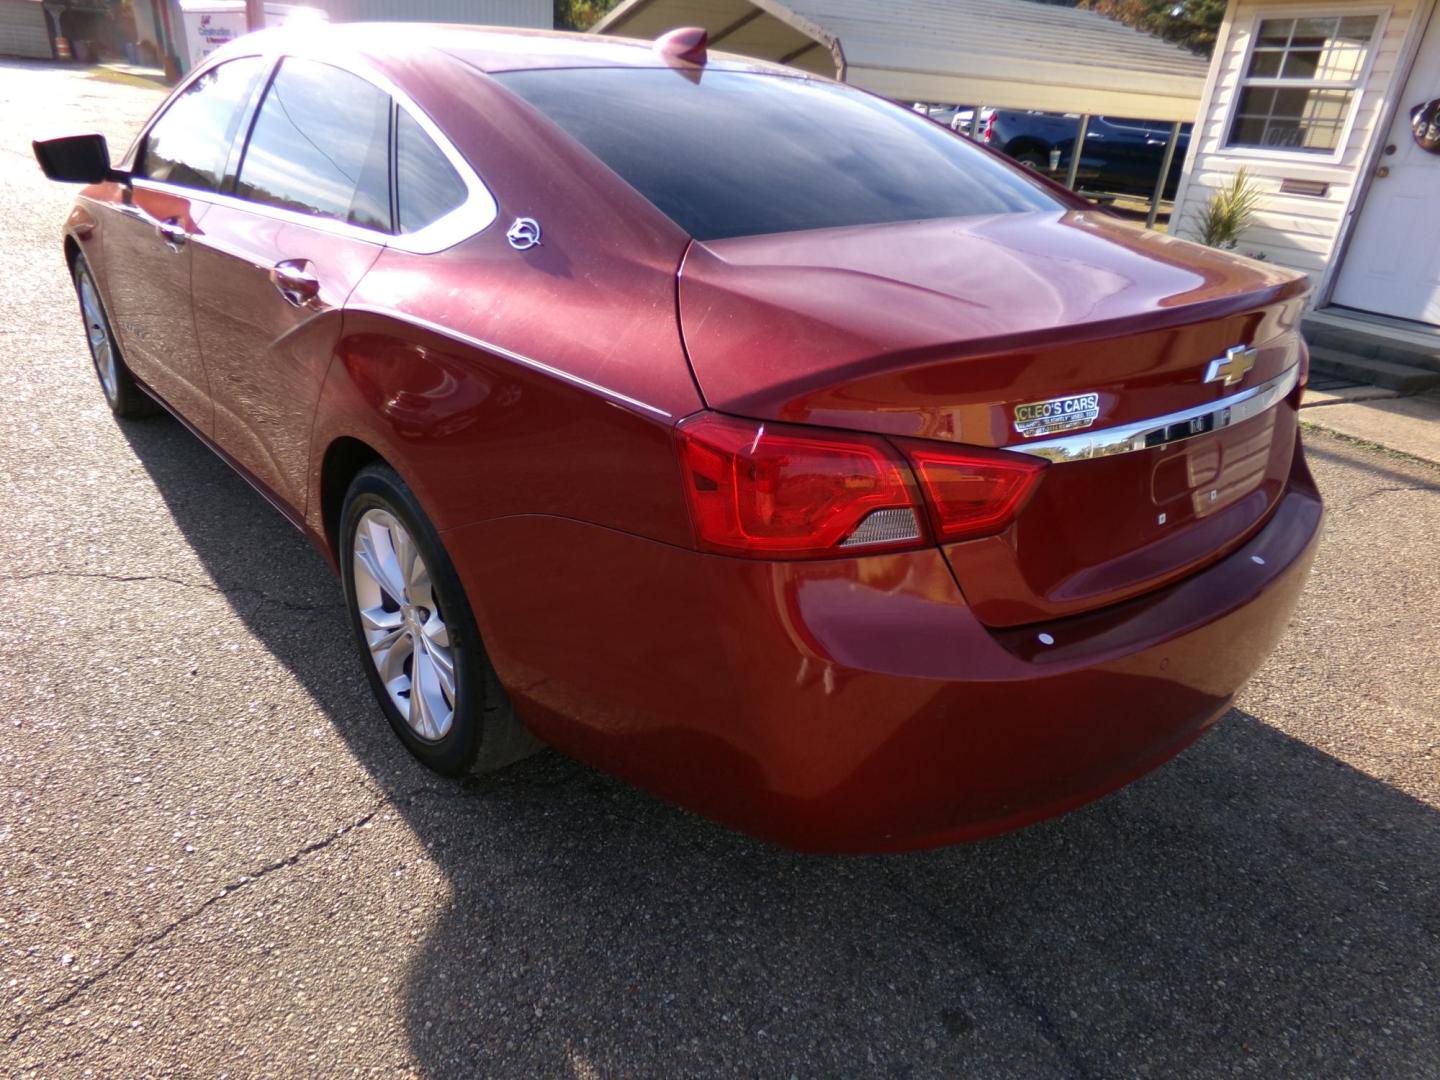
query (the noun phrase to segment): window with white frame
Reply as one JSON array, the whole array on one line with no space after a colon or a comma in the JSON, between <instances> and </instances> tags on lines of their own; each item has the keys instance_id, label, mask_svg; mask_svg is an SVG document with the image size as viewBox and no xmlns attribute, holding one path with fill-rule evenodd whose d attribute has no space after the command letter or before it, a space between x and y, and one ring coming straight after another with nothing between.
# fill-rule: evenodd
<instances>
[{"instance_id":1,"label":"window with white frame","mask_svg":"<svg viewBox=\"0 0 1440 1080\"><path fill-rule=\"evenodd\" d=\"M1366 64L1380 20L1378 15L1363 15L1260 19L1256 29L1256 38L1248 60L1228 138L1230 147L1247 147L1330 154L1339 146L1366 68Z\"/></svg>"}]
</instances>

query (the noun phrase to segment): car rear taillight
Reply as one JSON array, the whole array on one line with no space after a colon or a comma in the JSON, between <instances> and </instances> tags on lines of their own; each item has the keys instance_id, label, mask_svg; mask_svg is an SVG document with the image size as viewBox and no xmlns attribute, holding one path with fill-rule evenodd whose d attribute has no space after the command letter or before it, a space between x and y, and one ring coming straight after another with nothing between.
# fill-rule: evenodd
<instances>
[{"instance_id":1,"label":"car rear taillight","mask_svg":"<svg viewBox=\"0 0 1440 1080\"><path fill-rule=\"evenodd\" d=\"M976 538L1005 529L1029 500L1046 462L1003 451L906 440L894 444L880 437L740 419L703 412L684 421L676 430L687 495L699 547L707 551L758 558L820 558L910 548L928 542L927 532L942 542Z\"/></svg>"},{"instance_id":2,"label":"car rear taillight","mask_svg":"<svg viewBox=\"0 0 1440 1080\"><path fill-rule=\"evenodd\" d=\"M923 516L910 472L891 446L880 438L744 420L704 412L683 422L676 430L686 490L699 546L709 551L760 558L818 558L908 547L924 540Z\"/></svg>"},{"instance_id":3,"label":"car rear taillight","mask_svg":"<svg viewBox=\"0 0 1440 1080\"><path fill-rule=\"evenodd\" d=\"M985 124L982 137L983 141L988 144L992 141L993 131L996 115L993 111L985 120Z\"/></svg>"},{"instance_id":4,"label":"car rear taillight","mask_svg":"<svg viewBox=\"0 0 1440 1080\"><path fill-rule=\"evenodd\" d=\"M1015 518L1033 493L1046 462L1008 452L969 448L949 448L931 443L904 442L899 445L913 466L930 509L934 530L941 542L971 539L1001 531Z\"/></svg>"}]
</instances>

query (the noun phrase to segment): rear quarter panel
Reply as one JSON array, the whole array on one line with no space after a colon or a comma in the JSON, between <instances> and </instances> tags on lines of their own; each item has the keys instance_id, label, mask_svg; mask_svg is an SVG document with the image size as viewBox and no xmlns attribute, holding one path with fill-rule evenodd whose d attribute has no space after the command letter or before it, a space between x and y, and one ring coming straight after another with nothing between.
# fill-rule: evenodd
<instances>
[{"instance_id":1,"label":"rear quarter panel","mask_svg":"<svg viewBox=\"0 0 1440 1080\"><path fill-rule=\"evenodd\" d=\"M481 233L439 254L418 255L392 247L383 253L346 303L343 332L319 403L312 445L311 526L321 527L318 485L325 449L340 437L356 438L370 445L400 471L442 531L484 519L519 514L546 514L584 520L673 542L689 542L689 528L670 431L677 420L702 406L680 342L676 312L676 272L689 240L677 227L536 113L475 70L430 52L386 58L384 66L464 153L497 200L498 218ZM511 248L504 233L520 215L539 220L543 243L526 251Z\"/></svg>"}]
</instances>

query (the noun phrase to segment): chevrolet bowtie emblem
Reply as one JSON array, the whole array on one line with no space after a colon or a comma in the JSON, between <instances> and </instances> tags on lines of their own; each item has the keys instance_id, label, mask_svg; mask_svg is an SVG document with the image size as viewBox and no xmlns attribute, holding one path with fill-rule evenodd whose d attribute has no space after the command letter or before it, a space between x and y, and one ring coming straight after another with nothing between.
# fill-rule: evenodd
<instances>
[{"instance_id":1,"label":"chevrolet bowtie emblem","mask_svg":"<svg viewBox=\"0 0 1440 1080\"><path fill-rule=\"evenodd\" d=\"M1241 382L1246 374L1254 368L1257 353L1256 349L1241 344L1228 349L1223 357L1212 360L1207 367L1204 379L1205 383L1220 381L1226 386L1231 386Z\"/></svg>"}]
</instances>

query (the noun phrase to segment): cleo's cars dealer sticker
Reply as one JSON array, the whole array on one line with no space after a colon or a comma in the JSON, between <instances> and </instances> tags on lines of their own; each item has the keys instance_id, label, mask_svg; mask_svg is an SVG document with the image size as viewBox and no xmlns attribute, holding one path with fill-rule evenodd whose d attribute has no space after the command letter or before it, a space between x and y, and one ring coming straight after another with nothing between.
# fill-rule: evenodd
<instances>
[{"instance_id":1,"label":"cleo's cars dealer sticker","mask_svg":"<svg viewBox=\"0 0 1440 1080\"><path fill-rule=\"evenodd\" d=\"M1099 396L1097 392L1084 393L1016 406L1014 410L1014 430L1022 436L1029 438L1090 427L1099 418Z\"/></svg>"}]
</instances>

